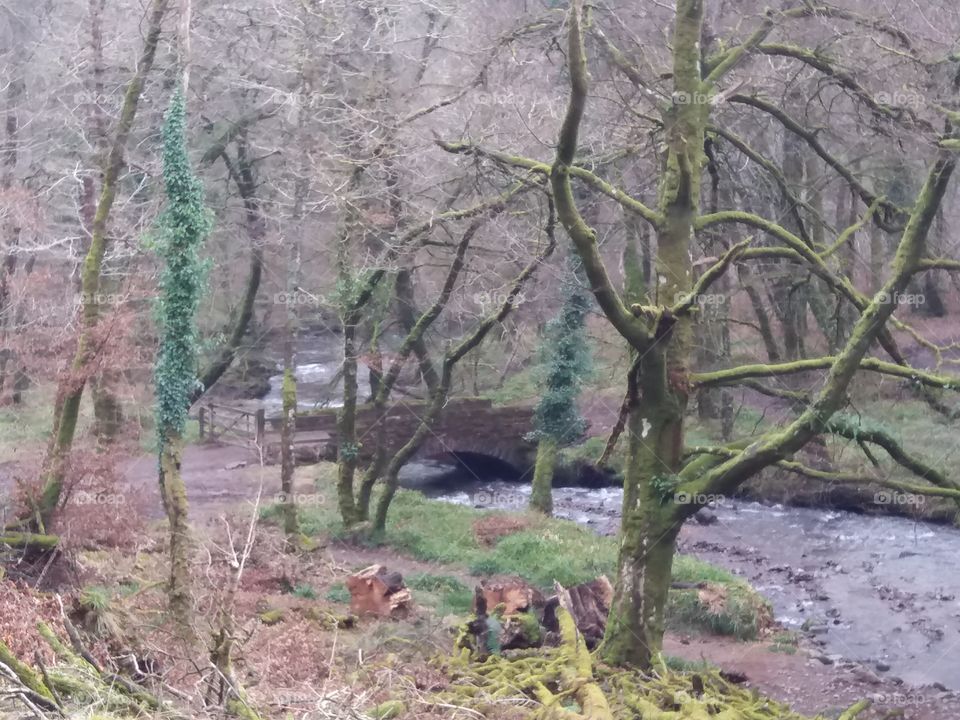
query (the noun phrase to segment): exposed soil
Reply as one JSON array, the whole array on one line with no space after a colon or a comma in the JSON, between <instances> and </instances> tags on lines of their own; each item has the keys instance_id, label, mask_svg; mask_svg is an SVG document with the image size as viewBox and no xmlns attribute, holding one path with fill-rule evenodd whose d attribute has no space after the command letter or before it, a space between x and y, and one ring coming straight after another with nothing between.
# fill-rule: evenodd
<instances>
[{"instance_id":1,"label":"exposed soil","mask_svg":"<svg viewBox=\"0 0 960 720\"><path fill-rule=\"evenodd\" d=\"M747 677L746 685L755 688L764 695L786 702L799 712L811 715L822 712L829 718L863 698L871 698L875 704L862 718L879 718L894 717L906 720L939 720L960 717L960 695L933 687L916 688L887 679L883 679L859 666L842 666L826 665L813 656L818 654L803 644L791 654L777 649L770 641L745 643L717 637L680 637L667 635L664 648L668 654L693 661L704 660L721 668L728 673L741 673Z\"/></svg>"}]
</instances>

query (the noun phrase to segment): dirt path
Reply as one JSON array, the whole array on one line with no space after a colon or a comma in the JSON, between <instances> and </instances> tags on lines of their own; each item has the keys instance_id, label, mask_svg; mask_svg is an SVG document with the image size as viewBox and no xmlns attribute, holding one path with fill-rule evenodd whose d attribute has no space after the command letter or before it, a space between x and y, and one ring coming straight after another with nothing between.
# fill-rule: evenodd
<instances>
[{"instance_id":1,"label":"dirt path","mask_svg":"<svg viewBox=\"0 0 960 720\"><path fill-rule=\"evenodd\" d=\"M255 498L260 487L261 474L254 471L257 465L257 458L246 449L229 445L205 444L186 447L182 464L182 470L191 509L196 514L203 516ZM151 519L163 517L157 481L156 459L151 456L143 456L129 462L125 472L128 490L139 494L144 501L140 504ZM278 467L265 467L262 474L264 494L274 494L278 491L279 471Z\"/></svg>"}]
</instances>

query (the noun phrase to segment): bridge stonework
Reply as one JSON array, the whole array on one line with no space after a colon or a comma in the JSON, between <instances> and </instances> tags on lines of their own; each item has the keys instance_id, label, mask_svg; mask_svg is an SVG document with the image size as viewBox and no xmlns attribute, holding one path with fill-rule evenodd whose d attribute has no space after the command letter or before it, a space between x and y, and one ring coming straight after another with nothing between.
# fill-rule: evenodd
<instances>
[{"instance_id":1,"label":"bridge stonework","mask_svg":"<svg viewBox=\"0 0 960 720\"><path fill-rule=\"evenodd\" d=\"M494 458L507 463L521 472L527 471L534 461L535 446L524 437L532 428L534 408L526 405L493 406L491 400L479 398L464 398L449 401L415 455L418 459L438 458L463 453L473 453ZM369 404L357 407L356 424L361 460L370 461L381 437L391 454L404 445L413 435L427 411L427 402L400 400L381 412ZM336 423L339 409L331 408L297 414L295 444L298 455L315 455L320 459L335 459L338 447ZM278 454L280 418L269 418L267 456Z\"/></svg>"}]
</instances>

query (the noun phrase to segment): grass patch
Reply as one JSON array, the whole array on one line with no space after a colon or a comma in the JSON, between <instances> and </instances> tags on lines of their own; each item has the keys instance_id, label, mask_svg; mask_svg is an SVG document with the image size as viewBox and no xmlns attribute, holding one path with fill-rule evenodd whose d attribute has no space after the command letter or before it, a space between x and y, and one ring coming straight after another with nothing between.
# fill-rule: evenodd
<instances>
[{"instance_id":1,"label":"grass patch","mask_svg":"<svg viewBox=\"0 0 960 720\"><path fill-rule=\"evenodd\" d=\"M335 583L329 587L325 595L325 599L331 602L341 604L349 604L351 600L351 596L344 583Z\"/></svg>"},{"instance_id":2,"label":"grass patch","mask_svg":"<svg viewBox=\"0 0 960 720\"><path fill-rule=\"evenodd\" d=\"M302 584L295 586L292 590L292 594L298 598L314 600L317 598L316 592L313 587L307 584Z\"/></svg>"},{"instance_id":3,"label":"grass patch","mask_svg":"<svg viewBox=\"0 0 960 720\"><path fill-rule=\"evenodd\" d=\"M470 612L473 600L473 591L461 581L454 577L445 575L436 575L429 573L419 573L409 576L406 580L407 586L418 593L417 599L432 606L440 616L453 615L464 615Z\"/></svg>"},{"instance_id":4,"label":"grass patch","mask_svg":"<svg viewBox=\"0 0 960 720\"><path fill-rule=\"evenodd\" d=\"M735 637L742 640L755 640L762 630L769 626L771 614L769 604L745 583L732 583L726 585L726 598L721 609L716 610L701 601L697 590L671 590L667 610L667 628L676 632L700 632L705 631L711 634Z\"/></svg>"},{"instance_id":5,"label":"grass patch","mask_svg":"<svg viewBox=\"0 0 960 720\"><path fill-rule=\"evenodd\" d=\"M799 640L798 636L794 633L790 632L777 633L773 638L773 642L769 647L770 652L776 652L791 655L795 654L798 650Z\"/></svg>"},{"instance_id":6,"label":"grass patch","mask_svg":"<svg viewBox=\"0 0 960 720\"><path fill-rule=\"evenodd\" d=\"M600 536L570 521L544 518L534 514L525 516L527 528L502 537L492 547L479 542L474 531L474 523L485 516L516 516L502 511L478 511L472 508L431 500L416 492L400 490L392 504L386 533L376 541L420 560L462 568L480 576L516 575L549 593L555 581L568 586L590 581L602 573L613 579L616 569L617 539ZM726 596L725 608L715 613L701 603L697 591L671 590L668 625L673 629L710 632L745 638L755 637L769 616L769 606L744 580L724 570L685 555L677 555L674 564L674 581L688 583L711 583L723 586ZM417 600L435 606L441 614L467 612L472 601L471 590L453 576L422 574L407 578L408 587L426 595ZM336 538L345 536L334 502L301 509L302 530L311 535L326 534ZM334 497L332 465L319 468L318 491ZM279 506L267 506L261 511L265 520L280 522Z\"/></svg>"}]
</instances>

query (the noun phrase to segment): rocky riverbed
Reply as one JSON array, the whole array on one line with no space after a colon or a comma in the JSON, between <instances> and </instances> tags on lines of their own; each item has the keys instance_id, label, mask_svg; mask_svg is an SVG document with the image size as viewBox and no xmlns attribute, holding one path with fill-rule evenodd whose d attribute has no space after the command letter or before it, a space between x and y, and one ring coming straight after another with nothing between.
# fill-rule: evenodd
<instances>
[{"instance_id":1,"label":"rocky riverbed","mask_svg":"<svg viewBox=\"0 0 960 720\"><path fill-rule=\"evenodd\" d=\"M713 508L704 523L689 522L681 535L679 548L743 576L772 602L779 623L806 636L815 658L825 665L855 664L870 682L871 678L901 680L908 685L960 690L960 582L955 570L960 551L960 530L948 526L917 523L904 518L867 516L845 512L763 505L752 502L728 502ZM592 526L598 533L614 533L618 527L621 496L620 489L558 488L555 495L556 514ZM530 486L493 481L474 482L439 497L480 507L520 508L526 505Z\"/></svg>"}]
</instances>

